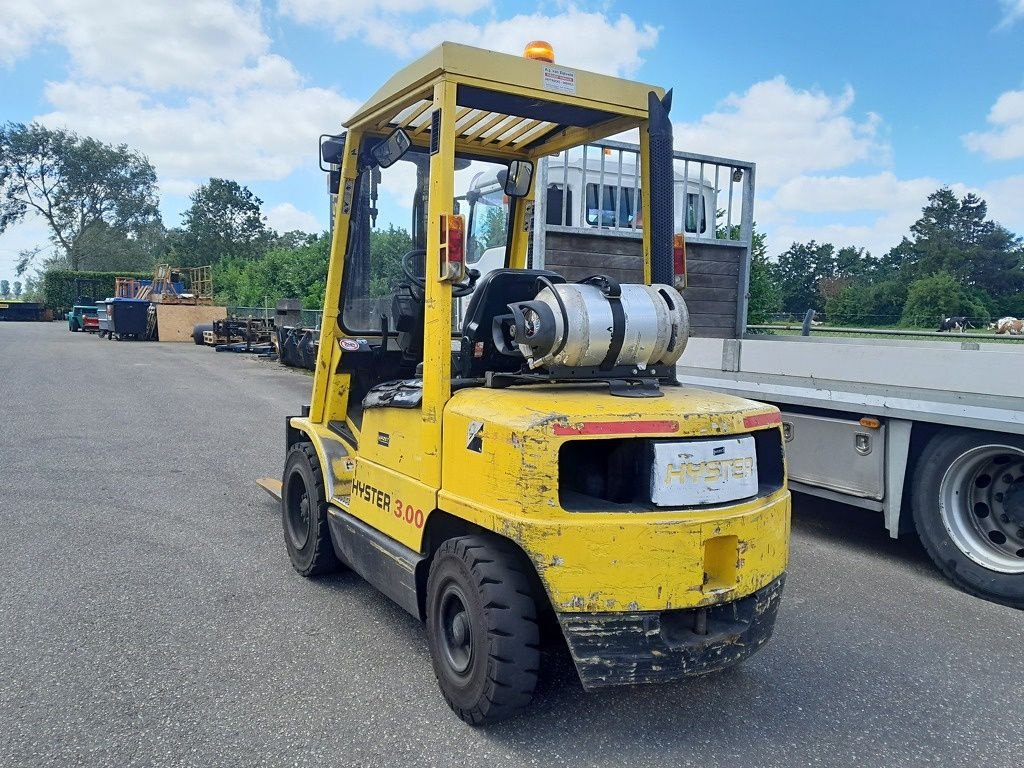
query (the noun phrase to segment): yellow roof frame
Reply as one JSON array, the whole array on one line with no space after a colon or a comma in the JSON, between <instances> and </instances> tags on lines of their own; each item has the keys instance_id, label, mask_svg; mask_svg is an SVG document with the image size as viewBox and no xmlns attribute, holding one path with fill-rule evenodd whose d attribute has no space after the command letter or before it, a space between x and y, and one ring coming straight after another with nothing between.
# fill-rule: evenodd
<instances>
[{"instance_id":1,"label":"yellow roof frame","mask_svg":"<svg viewBox=\"0 0 1024 768\"><path fill-rule=\"evenodd\" d=\"M380 135L402 126L417 145L430 141L434 85L442 81L455 82L459 94L455 116L457 152L481 155L536 157L637 127L648 117L648 94L653 91L661 99L665 91L660 87L482 49L445 42L393 75L344 125L349 129Z\"/></svg>"}]
</instances>

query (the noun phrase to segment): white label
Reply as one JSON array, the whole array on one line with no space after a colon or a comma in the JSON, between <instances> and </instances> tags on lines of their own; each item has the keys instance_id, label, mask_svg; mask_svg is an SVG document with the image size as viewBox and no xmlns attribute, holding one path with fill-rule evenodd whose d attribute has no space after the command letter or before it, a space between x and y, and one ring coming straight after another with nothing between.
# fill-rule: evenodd
<instances>
[{"instance_id":1,"label":"white label","mask_svg":"<svg viewBox=\"0 0 1024 768\"><path fill-rule=\"evenodd\" d=\"M752 436L707 441L655 443L651 474L651 499L658 506L686 506L723 503L757 495L758 485L755 442Z\"/></svg>"},{"instance_id":2,"label":"white label","mask_svg":"<svg viewBox=\"0 0 1024 768\"><path fill-rule=\"evenodd\" d=\"M576 94L576 76L574 71L572 70L546 64L543 68L543 89L574 95Z\"/></svg>"}]
</instances>

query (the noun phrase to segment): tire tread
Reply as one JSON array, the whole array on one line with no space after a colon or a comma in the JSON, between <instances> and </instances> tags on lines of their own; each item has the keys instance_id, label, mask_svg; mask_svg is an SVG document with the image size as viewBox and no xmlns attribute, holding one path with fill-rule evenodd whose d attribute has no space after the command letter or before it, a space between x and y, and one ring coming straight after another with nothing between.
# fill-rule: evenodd
<instances>
[{"instance_id":1,"label":"tire tread","mask_svg":"<svg viewBox=\"0 0 1024 768\"><path fill-rule=\"evenodd\" d=\"M991 443L993 438L985 432L944 430L935 434L924 447L915 467L911 481L911 509L919 540L938 570L959 589L973 596L1018 609L1024 609L1024 587L1020 586L1024 575L1017 577L1016 595L999 586L1008 583L1004 574L989 572L989 588L985 588L966 576L963 571L981 569L959 551L942 528L937 506L938 480L956 455L979 444ZM1024 440L1014 436L1001 436L998 441L1024 447Z\"/></svg>"},{"instance_id":2,"label":"tire tread","mask_svg":"<svg viewBox=\"0 0 1024 768\"><path fill-rule=\"evenodd\" d=\"M440 558L453 557L462 561L469 570L483 607L488 645L486 677L481 695L473 707L461 707L446 690L438 672L438 680L447 703L465 722L475 725L496 721L513 715L531 703L538 678L539 660L539 629L536 604L529 580L519 564L523 555L510 544L494 536L475 535L450 539L442 544L435 554L435 564ZM428 595L432 590L435 572L432 568L428 586Z\"/></svg>"},{"instance_id":3,"label":"tire tread","mask_svg":"<svg viewBox=\"0 0 1024 768\"><path fill-rule=\"evenodd\" d=\"M319 458L311 442L299 442L292 446L286 459L286 468L295 454L301 453L311 469L314 481L312 488L307 488L307 494L316 495L316 525L312 527L310 534L313 538L313 555L308 564L297 562L292 550L287 531L287 519L284 507L286 500L282 498L282 514L285 527L285 536L291 561L295 570L304 577L314 577L334 572L339 569L340 564L333 547L327 515L327 503L322 471Z\"/></svg>"}]
</instances>

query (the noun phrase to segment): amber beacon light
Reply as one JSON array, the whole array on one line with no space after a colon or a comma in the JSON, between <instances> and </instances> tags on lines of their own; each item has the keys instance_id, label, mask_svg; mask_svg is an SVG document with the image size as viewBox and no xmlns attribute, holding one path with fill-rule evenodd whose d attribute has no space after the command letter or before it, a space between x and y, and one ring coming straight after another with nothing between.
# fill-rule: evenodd
<instances>
[{"instance_id":1,"label":"amber beacon light","mask_svg":"<svg viewBox=\"0 0 1024 768\"><path fill-rule=\"evenodd\" d=\"M524 58L553 63L555 60L553 48L548 42L541 40L535 40L528 43L524 50Z\"/></svg>"}]
</instances>

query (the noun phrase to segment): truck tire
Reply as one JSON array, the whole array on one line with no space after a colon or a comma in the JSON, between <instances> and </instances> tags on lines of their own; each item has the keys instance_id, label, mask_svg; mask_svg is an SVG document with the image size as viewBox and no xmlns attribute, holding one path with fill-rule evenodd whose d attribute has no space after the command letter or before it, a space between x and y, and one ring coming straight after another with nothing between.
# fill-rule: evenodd
<instances>
[{"instance_id":1,"label":"truck tire","mask_svg":"<svg viewBox=\"0 0 1024 768\"><path fill-rule=\"evenodd\" d=\"M939 432L927 444L915 470L912 486L912 511L919 536L925 548L943 574L964 591L989 600L1017 608L1024 608L1024 437L977 432Z\"/></svg>"},{"instance_id":2,"label":"truck tire","mask_svg":"<svg viewBox=\"0 0 1024 768\"><path fill-rule=\"evenodd\" d=\"M510 545L495 537L475 535L446 540L438 549L431 564L427 586L426 607L427 638L436 677L447 703L460 718L473 726L493 722L515 714L530 703L537 682L539 662L539 633L536 605L527 572L529 565L521 554Z\"/></svg>"},{"instance_id":3,"label":"truck tire","mask_svg":"<svg viewBox=\"0 0 1024 768\"><path fill-rule=\"evenodd\" d=\"M287 455L282 481L282 516L285 542L292 565L301 576L310 577L337 571L339 563L331 541L328 518L328 508L320 462L314 447L311 442L301 442L292 446Z\"/></svg>"}]
</instances>

